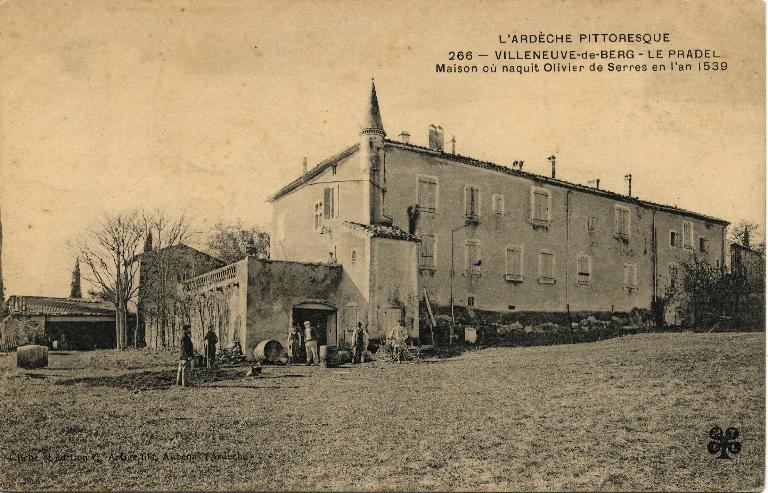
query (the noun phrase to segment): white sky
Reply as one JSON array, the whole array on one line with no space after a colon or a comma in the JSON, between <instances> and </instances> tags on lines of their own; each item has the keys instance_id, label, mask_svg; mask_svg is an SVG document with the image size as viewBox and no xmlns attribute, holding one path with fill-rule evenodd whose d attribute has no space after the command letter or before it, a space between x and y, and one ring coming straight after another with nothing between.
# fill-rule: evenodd
<instances>
[{"instance_id":1,"label":"white sky","mask_svg":"<svg viewBox=\"0 0 768 493\"><path fill-rule=\"evenodd\" d=\"M526 171L549 173L548 155L558 155L558 178L581 183L599 176L602 188L624 192L623 175L633 173L633 195L730 220L764 222L764 18L762 2L631 2L570 2L399 3L395 2L30 2L0 1L0 200L4 229L3 270L7 294L67 296L73 260L65 245L104 211L139 206L176 211L187 209L202 230L217 221L241 218L245 223L269 226L268 195L298 175L304 155L313 164L355 142L371 79L375 75L384 125L391 139L408 129L414 143L425 145L428 124L443 125L447 139L456 134L458 153L504 164L523 158ZM493 53L498 33L537 32L669 32L675 48L716 48L729 63L724 73L483 75L435 74L434 64L446 60L449 49Z\"/></svg>"}]
</instances>

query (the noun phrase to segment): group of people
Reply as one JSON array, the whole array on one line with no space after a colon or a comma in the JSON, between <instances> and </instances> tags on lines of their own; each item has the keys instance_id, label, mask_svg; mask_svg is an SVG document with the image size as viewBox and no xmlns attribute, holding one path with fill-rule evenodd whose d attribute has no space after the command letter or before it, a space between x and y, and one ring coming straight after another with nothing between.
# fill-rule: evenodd
<instances>
[{"instance_id":1,"label":"group of people","mask_svg":"<svg viewBox=\"0 0 768 493\"><path fill-rule=\"evenodd\" d=\"M301 352L303 348L306 358L306 365L319 365L318 344L318 336L316 328L312 325L310 321L303 321L303 331L300 331L297 325L292 326L289 331L287 342L287 348L289 363L299 363L301 358ZM362 361L363 354L367 348L368 338L367 331L359 321L353 332L351 344L352 345L353 361L356 364Z\"/></svg>"},{"instance_id":2,"label":"group of people","mask_svg":"<svg viewBox=\"0 0 768 493\"><path fill-rule=\"evenodd\" d=\"M192 360L196 357L193 344L191 337L191 326L187 323L183 328L179 346L180 348L179 362L177 372L176 385L184 387L191 386L192 382L191 375ZM218 339L213 326L210 326L204 340L206 366L210 367L215 363L216 353L216 347Z\"/></svg>"}]
</instances>

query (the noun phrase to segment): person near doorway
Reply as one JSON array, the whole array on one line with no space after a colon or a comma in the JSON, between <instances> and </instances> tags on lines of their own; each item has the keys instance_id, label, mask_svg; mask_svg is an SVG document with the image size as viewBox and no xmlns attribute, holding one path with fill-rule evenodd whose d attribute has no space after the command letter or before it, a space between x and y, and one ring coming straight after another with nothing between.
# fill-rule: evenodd
<instances>
[{"instance_id":1,"label":"person near doorway","mask_svg":"<svg viewBox=\"0 0 768 493\"><path fill-rule=\"evenodd\" d=\"M299 355L299 350L301 343L301 338L298 326L294 325L290 327L288 337L287 343L288 353L288 361L290 364L297 363Z\"/></svg>"},{"instance_id":2,"label":"person near doorway","mask_svg":"<svg viewBox=\"0 0 768 493\"><path fill-rule=\"evenodd\" d=\"M216 347L218 340L218 338L214 331L214 326L210 324L208 332L205 339L206 347L206 363L207 367L211 367L214 364L216 355Z\"/></svg>"},{"instance_id":3,"label":"person near doorway","mask_svg":"<svg viewBox=\"0 0 768 493\"><path fill-rule=\"evenodd\" d=\"M317 342L318 338L316 329L312 325L310 321L304 321L304 342L306 353L306 365L308 366L312 364L319 365L319 359Z\"/></svg>"},{"instance_id":4,"label":"person near doorway","mask_svg":"<svg viewBox=\"0 0 768 493\"><path fill-rule=\"evenodd\" d=\"M392 362L403 362L404 352L407 346L407 341L408 335L406 330L398 320L392 327L387 337L387 342L392 352Z\"/></svg>"},{"instance_id":5,"label":"person near doorway","mask_svg":"<svg viewBox=\"0 0 768 493\"><path fill-rule=\"evenodd\" d=\"M357 364L361 363L362 357L366 349L366 343L365 330L361 322L358 322L356 327L354 330L352 339L353 351L353 364Z\"/></svg>"},{"instance_id":6,"label":"person near doorway","mask_svg":"<svg viewBox=\"0 0 768 493\"><path fill-rule=\"evenodd\" d=\"M180 352L176 383L182 387L191 386L191 361L194 356L193 344L191 338L191 325L183 325L183 334L180 340Z\"/></svg>"}]
</instances>

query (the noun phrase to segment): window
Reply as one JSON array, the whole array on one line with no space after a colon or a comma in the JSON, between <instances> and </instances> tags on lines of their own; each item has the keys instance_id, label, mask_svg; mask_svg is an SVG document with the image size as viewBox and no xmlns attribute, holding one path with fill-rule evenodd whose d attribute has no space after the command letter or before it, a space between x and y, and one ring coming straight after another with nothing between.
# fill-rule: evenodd
<instances>
[{"instance_id":1,"label":"window","mask_svg":"<svg viewBox=\"0 0 768 493\"><path fill-rule=\"evenodd\" d=\"M357 258L357 253L355 249L354 248L351 252L351 262L354 263L356 262Z\"/></svg>"},{"instance_id":2,"label":"window","mask_svg":"<svg viewBox=\"0 0 768 493\"><path fill-rule=\"evenodd\" d=\"M538 280L540 283L551 284L555 283L554 273L555 271L555 258L553 252L546 250L541 250L539 253L539 276Z\"/></svg>"},{"instance_id":3,"label":"window","mask_svg":"<svg viewBox=\"0 0 768 493\"><path fill-rule=\"evenodd\" d=\"M615 236L619 238L627 240L630 236L630 218L629 209L625 207L616 205L614 209Z\"/></svg>"},{"instance_id":4,"label":"window","mask_svg":"<svg viewBox=\"0 0 768 493\"><path fill-rule=\"evenodd\" d=\"M332 171L332 175L336 175L337 173L337 165L335 164L331 166Z\"/></svg>"},{"instance_id":5,"label":"window","mask_svg":"<svg viewBox=\"0 0 768 493\"><path fill-rule=\"evenodd\" d=\"M532 187L530 193L529 216L530 220L534 225L547 226L551 218L551 199L550 192L547 190L542 188Z\"/></svg>"},{"instance_id":6,"label":"window","mask_svg":"<svg viewBox=\"0 0 768 493\"><path fill-rule=\"evenodd\" d=\"M421 238L420 248L419 267L421 268L434 269L435 267L435 235L423 235Z\"/></svg>"},{"instance_id":7,"label":"window","mask_svg":"<svg viewBox=\"0 0 768 493\"><path fill-rule=\"evenodd\" d=\"M593 215L589 215L587 221L588 231L590 232L594 232L596 227L597 217Z\"/></svg>"},{"instance_id":8,"label":"window","mask_svg":"<svg viewBox=\"0 0 768 493\"><path fill-rule=\"evenodd\" d=\"M708 250L707 240L703 237L699 237L699 252L702 253L706 253Z\"/></svg>"},{"instance_id":9,"label":"window","mask_svg":"<svg viewBox=\"0 0 768 493\"><path fill-rule=\"evenodd\" d=\"M427 177L419 177L418 182L418 191L417 204L419 209L426 212L434 212L436 208L437 190L437 182L435 178Z\"/></svg>"},{"instance_id":10,"label":"window","mask_svg":"<svg viewBox=\"0 0 768 493\"><path fill-rule=\"evenodd\" d=\"M505 259L506 257L506 265L505 280L510 281L523 281L522 260L522 246L518 245L508 245L506 248Z\"/></svg>"},{"instance_id":11,"label":"window","mask_svg":"<svg viewBox=\"0 0 768 493\"><path fill-rule=\"evenodd\" d=\"M676 231L672 230L670 232L670 240L669 245L672 247L677 247L679 242L678 234Z\"/></svg>"},{"instance_id":12,"label":"window","mask_svg":"<svg viewBox=\"0 0 768 493\"><path fill-rule=\"evenodd\" d=\"M637 266L633 264L624 264L623 275L624 287L630 290L635 290L637 287Z\"/></svg>"},{"instance_id":13,"label":"window","mask_svg":"<svg viewBox=\"0 0 768 493\"><path fill-rule=\"evenodd\" d=\"M472 186L465 186L465 214L467 218L475 219L479 216L480 212L480 192L479 188Z\"/></svg>"},{"instance_id":14,"label":"window","mask_svg":"<svg viewBox=\"0 0 768 493\"><path fill-rule=\"evenodd\" d=\"M683 238L682 240L683 244L683 248L689 249L693 249L693 228L691 222L683 221Z\"/></svg>"},{"instance_id":15,"label":"window","mask_svg":"<svg viewBox=\"0 0 768 493\"><path fill-rule=\"evenodd\" d=\"M480 256L480 243L476 240L468 240L465 244L465 274L472 276L480 276L480 269L482 262Z\"/></svg>"},{"instance_id":16,"label":"window","mask_svg":"<svg viewBox=\"0 0 768 493\"><path fill-rule=\"evenodd\" d=\"M358 307L354 304L350 304L343 308L342 321L343 327L347 330L351 330L355 328L357 324L358 320Z\"/></svg>"},{"instance_id":17,"label":"window","mask_svg":"<svg viewBox=\"0 0 768 493\"><path fill-rule=\"evenodd\" d=\"M335 217L335 208L334 193L335 191L333 187L324 187L323 218L328 219Z\"/></svg>"},{"instance_id":18,"label":"window","mask_svg":"<svg viewBox=\"0 0 768 493\"><path fill-rule=\"evenodd\" d=\"M323 202L317 202L314 206L314 227L317 231L322 226L323 210Z\"/></svg>"},{"instance_id":19,"label":"window","mask_svg":"<svg viewBox=\"0 0 768 493\"><path fill-rule=\"evenodd\" d=\"M492 194L492 210L493 214L500 215L504 215L504 196L501 194Z\"/></svg>"},{"instance_id":20,"label":"window","mask_svg":"<svg viewBox=\"0 0 768 493\"><path fill-rule=\"evenodd\" d=\"M476 303L474 295L469 295L467 298L467 307L468 307L472 308L476 306L475 303Z\"/></svg>"},{"instance_id":21,"label":"window","mask_svg":"<svg viewBox=\"0 0 768 493\"><path fill-rule=\"evenodd\" d=\"M579 254L577 257L577 280L578 284L585 285L591 285L592 261L590 256L586 255Z\"/></svg>"}]
</instances>

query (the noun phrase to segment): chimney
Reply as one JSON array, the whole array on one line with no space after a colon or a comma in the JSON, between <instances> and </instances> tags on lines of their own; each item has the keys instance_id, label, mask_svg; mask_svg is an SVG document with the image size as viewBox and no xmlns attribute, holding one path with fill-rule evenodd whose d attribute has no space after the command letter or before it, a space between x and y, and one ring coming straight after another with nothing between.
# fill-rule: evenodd
<instances>
[{"instance_id":1,"label":"chimney","mask_svg":"<svg viewBox=\"0 0 768 493\"><path fill-rule=\"evenodd\" d=\"M524 161L522 160L520 160L518 164L519 164L519 168L521 172L523 169Z\"/></svg>"},{"instance_id":2,"label":"chimney","mask_svg":"<svg viewBox=\"0 0 768 493\"><path fill-rule=\"evenodd\" d=\"M308 161L307 157L304 157L303 160L303 169L302 167L303 172L302 173L303 175L307 173L308 169Z\"/></svg>"},{"instance_id":3,"label":"chimney","mask_svg":"<svg viewBox=\"0 0 768 493\"><path fill-rule=\"evenodd\" d=\"M551 164L551 176L554 180L556 177L556 155L552 155L547 158L550 160Z\"/></svg>"},{"instance_id":4,"label":"chimney","mask_svg":"<svg viewBox=\"0 0 768 493\"><path fill-rule=\"evenodd\" d=\"M627 181L628 185L628 196L631 197L632 195L632 176L631 174L627 174L626 176L625 174L625 181Z\"/></svg>"},{"instance_id":5,"label":"chimney","mask_svg":"<svg viewBox=\"0 0 768 493\"><path fill-rule=\"evenodd\" d=\"M401 142L407 144L409 144L410 137L411 135L405 130L401 132L399 136Z\"/></svg>"},{"instance_id":6,"label":"chimney","mask_svg":"<svg viewBox=\"0 0 768 493\"><path fill-rule=\"evenodd\" d=\"M429 128L429 149L442 152L444 148L443 141L443 131L442 127L431 124Z\"/></svg>"},{"instance_id":7,"label":"chimney","mask_svg":"<svg viewBox=\"0 0 768 493\"><path fill-rule=\"evenodd\" d=\"M452 144L451 153L455 155L456 153L456 140L455 135L452 135L451 144Z\"/></svg>"}]
</instances>

